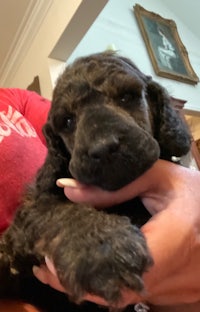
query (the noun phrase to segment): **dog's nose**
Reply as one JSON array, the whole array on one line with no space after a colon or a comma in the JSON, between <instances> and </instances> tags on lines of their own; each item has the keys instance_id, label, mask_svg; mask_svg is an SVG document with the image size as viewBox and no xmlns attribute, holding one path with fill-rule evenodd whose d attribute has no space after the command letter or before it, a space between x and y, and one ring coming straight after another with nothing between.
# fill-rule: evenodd
<instances>
[{"instance_id":1,"label":"dog's nose","mask_svg":"<svg viewBox=\"0 0 200 312\"><path fill-rule=\"evenodd\" d=\"M117 151L119 147L119 140L117 137L113 136L109 136L109 137L102 139L97 142L94 142L91 146L88 152L88 154L92 159L97 161L106 158L110 155L111 155Z\"/></svg>"}]
</instances>

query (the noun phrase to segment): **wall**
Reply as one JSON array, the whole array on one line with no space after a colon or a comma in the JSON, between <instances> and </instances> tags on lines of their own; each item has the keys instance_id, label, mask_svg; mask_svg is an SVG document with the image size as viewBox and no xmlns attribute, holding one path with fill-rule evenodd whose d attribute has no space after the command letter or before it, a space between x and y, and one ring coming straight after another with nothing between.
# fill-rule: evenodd
<instances>
[{"instance_id":1,"label":"wall","mask_svg":"<svg viewBox=\"0 0 200 312\"><path fill-rule=\"evenodd\" d=\"M195 86L160 77L155 74L133 12L133 5L137 2L132 0L109 0L107 4L83 39L82 39L69 58L67 62L71 62L75 57L105 50L108 45L114 44L120 53L131 58L139 66L141 70L150 75L168 89L172 96L187 100L186 108L190 110L200 112L200 101L199 96L200 92L200 84ZM46 16L40 27L40 28L17 71L13 73L8 86L13 87L26 87L32 80L35 75L39 75L40 79L42 94L51 99L52 91L52 82L49 71L49 67L61 70L62 63L48 58L63 32L64 32L74 13L83 1L79 0L68 1L64 0L52 0L52 4L48 11ZM137 0L138 3L148 10L155 12L166 18L172 19L176 22L180 36L188 51L191 64L197 75L200 76L200 49L199 51L200 41L185 26L164 4L164 1L150 0ZM77 28L81 28L80 20L77 20ZM72 39L69 36L68 44L70 47ZM88 14L85 19L91 14L89 9ZM58 71L54 70L57 76Z\"/></svg>"},{"instance_id":2,"label":"wall","mask_svg":"<svg viewBox=\"0 0 200 312\"><path fill-rule=\"evenodd\" d=\"M53 0L44 19L41 24L39 30L37 34L33 39L29 48L21 63L18 67L17 71L12 73L12 77L9 77L9 85L3 85L6 87L16 87L25 88L33 79L34 75L39 75L40 79L41 88L42 94L46 97L50 99L52 95L52 84L50 75L49 70L49 61L48 57L51 51L56 44L59 38L80 4L82 0L65 1L67 0Z\"/></svg>"},{"instance_id":3,"label":"wall","mask_svg":"<svg viewBox=\"0 0 200 312\"><path fill-rule=\"evenodd\" d=\"M168 89L172 96L187 100L186 108L193 111L200 111L200 84L196 85L195 86L173 80L160 77L155 74L136 20L133 11L133 4L138 3L146 9L152 11L161 15L162 17L172 19L176 22L179 34L183 43L186 47L188 52L190 61L195 72L200 78L200 40L192 34L188 28L164 5L164 1L150 0L140 0L136 1L132 0L110 0L88 32L74 51L67 62L73 61L77 56L86 55L91 53L105 50L109 44L114 44L116 48L120 53L130 58L139 66L141 70L150 75Z\"/></svg>"}]
</instances>

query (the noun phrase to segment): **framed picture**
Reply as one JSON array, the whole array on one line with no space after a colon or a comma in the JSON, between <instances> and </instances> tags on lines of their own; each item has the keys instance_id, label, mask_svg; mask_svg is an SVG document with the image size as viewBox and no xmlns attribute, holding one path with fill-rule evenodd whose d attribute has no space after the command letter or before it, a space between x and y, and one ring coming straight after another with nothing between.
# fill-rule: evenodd
<instances>
[{"instance_id":1,"label":"framed picture","mask_svg":"<svg viewBox=\"0 0 200 312\"><path fill-rule=\"evenodd\" d=\"M199 82L199 78L195 73L191 65L188 57L188 53L179 36L176 25L174 21L169 19L166 19L155 13L146 10L137 3L134 7L134 12L151 60L155 71L157 75L168 78L191 84L196 84Z\"/></svg>"}]
</instances>

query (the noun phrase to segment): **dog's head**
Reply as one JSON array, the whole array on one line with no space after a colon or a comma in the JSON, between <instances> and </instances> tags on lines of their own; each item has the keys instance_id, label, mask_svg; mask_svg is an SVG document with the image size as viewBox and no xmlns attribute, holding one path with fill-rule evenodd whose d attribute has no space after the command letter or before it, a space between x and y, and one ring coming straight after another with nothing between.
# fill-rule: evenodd
<instances>
[{"instance_id":1,"label":"dog's head","mask_svg":"<svg viewBox=\"0 0 200 312\"><path fill-rule=\"evenodd\" d=\"M67 67L59 79L54 91L51 111L45 129L49 150L57 149L56 153L64 156L70 155L66 164L72 176L83 183L96 185L108 190L118 189L135 179L148 169L160 157L169 159L173 156L180 156L187 153L190 147L190 136L184 123L172 107L170 103L170 98L165 89L155 82L150 77L143 74L130 60L110 52L106 52L80 58L71 65Z\"/></svg>"}]
</instances>

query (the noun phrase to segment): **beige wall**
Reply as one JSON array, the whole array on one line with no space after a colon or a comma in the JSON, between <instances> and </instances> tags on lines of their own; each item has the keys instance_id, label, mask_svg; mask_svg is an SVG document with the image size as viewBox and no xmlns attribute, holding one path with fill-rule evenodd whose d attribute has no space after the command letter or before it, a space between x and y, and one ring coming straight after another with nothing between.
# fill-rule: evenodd
<instances>
[{"instance_id":1,"label":"beige wall","mask_svg":"<svg viewBox=\"0 0 200 312\"><path fill-rule=\"evenodd\" d=\"M49 64L48 57L58 40L62 33L80 4L82 0L65 1L67 0L53 0L45 18L42 23L37 34L31 44L23 60L16 71L9 80L9 85L4 87L14 87L25 88L32 81L34 76L39 75L42 95L50 99L52 94L52 85L49 70Z\"/></svg>"}]
</instances>

